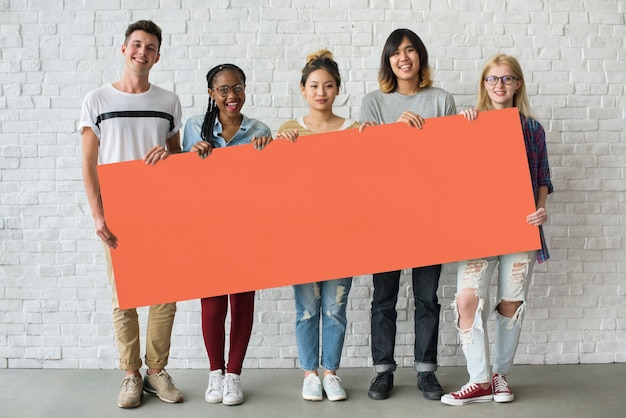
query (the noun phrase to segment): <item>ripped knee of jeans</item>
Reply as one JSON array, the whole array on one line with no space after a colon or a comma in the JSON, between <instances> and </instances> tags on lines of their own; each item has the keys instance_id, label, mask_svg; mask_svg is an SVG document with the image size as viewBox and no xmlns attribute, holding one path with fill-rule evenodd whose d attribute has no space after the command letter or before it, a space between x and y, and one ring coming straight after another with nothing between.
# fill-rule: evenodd
<instances>
[{"instance_id":1,"label":"ripped knee of jeans","mask_svg":"<svg viewBox=\"0 0 626 418\"><path fill-rule=\"evenodd\" d=\"M310 320L312 316L308 310L304 310L300 319L300 322L302 322Z\"/></svg>"},{"instance_id":2,"label":"ripped knee of jeans","mask_svg":"<svg viewBox=\"0 0 626 418\"><path fill-rule=\"evenodd\" d=\"M468 345L472 343L475 331L482 333L484 332L482 318L482 312L484 308L484 300L478 296L477 289L469 287L461 289L455 296L455 299L452 304L454 309L455 321L455 326L459 334L462 350L466 353ZM472 297L478 299L477 304L472 325L471 327L462 329L459 322L460 318L458 306L459 298L463 297Z\"/></svg>"},{"instance_id":3,"label":"ripped knee of jeans","mask_svg":"<svg viewBox=\"0 0 626 418\"><path fill-rule=\"evenodd\" d=\"M503 323L506 329L511 329L516 326L521 327L526 308L526 304L525 301L511 301L503 300L509 302L520 302L520 304L517 308L513 315L510 317L503 315L499 312L497 307L495 311L497 319Z\"/></svg>"}]
</instances>

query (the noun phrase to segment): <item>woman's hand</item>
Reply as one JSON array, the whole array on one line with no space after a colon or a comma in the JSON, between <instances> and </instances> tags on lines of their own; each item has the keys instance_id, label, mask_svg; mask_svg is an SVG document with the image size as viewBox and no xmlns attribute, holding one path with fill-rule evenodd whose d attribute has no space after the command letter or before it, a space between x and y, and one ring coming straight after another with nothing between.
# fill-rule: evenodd
<instances>
[{"instance_id":1,"label":"woman's hand","mask_svg":"<svg viewBox=\"0 0 626 418\"><path fill-rule=\"evenodd\" d=\"M289 130L280 132L276 135L276 139L286 139L292 142L296 142L297 139L299 135L297 129L290 131Z\"/></svg>"},{"instance_id":2,"label":"woman's hand","mask_svg":"<svg viewBox=\"0 0 626 418\"><path fill-rule=\"evenodd\" d=\"M190 152L194 152L198 153L198 156L203 159L210 155L210 154L212 150L212 144L206 141L200 141L196 143L191 147Z\"/></svg>"},{"instance_id":3,"label":"woman's hand","mask_svg":"<svg viewBox=\"0 0 626 418\"><path fill-rule=\"evenodd\" d=\"M478 117L478 112L477 108L469 108L471 109L466 109L459 113L462 115L468 120L471 121L476 120Z\"/></svg>"},{"instance_id":4,"label":"woman's hand","mask_svg":"<svg viewBox=\"0 0 626 418\"><path fill-rule=\"evenodd\" d=\"M364 121L359 127L359 132L363 132L363 130L367 127L373 126L377 126L377 123L373 121Z\"/></svg>"},{"instance_id":5,"label":"woman's hand","mask_svg":"<svg viewBox=\"0 0 626 418\"><path fill-rule=\"evenodd\" d=\"M271 136L265 136L256 138L258 137L253 138L251 142L254 146L255 149L259 150L263 150L273 140Z\"/></svg>"},{"instance_id":6,"label":"woman's hand","mask_svg":"<svg viewBox=\"0 0 626 418\"><path fill-rule=\"evenodd\" d=\"M411 127L415 127L420 129L424 126L425 121L423 117L417 114L413 113L409 111L404 111L401 115L396 122L403 122L407 124Z\"/></svg>"},{"instance_id":7,"label":"woman's hand","mask_svg":"<svg viewBox=\"0 0 626 418\"><path fill-rule=\"evenodd\" d=\"M539 226L543 224L547 221L548 216L547 211L543 208L539 208L536 212L532 213L527 216L527 222L532 225L535 226Z\"/></svg>"}]
</instances>

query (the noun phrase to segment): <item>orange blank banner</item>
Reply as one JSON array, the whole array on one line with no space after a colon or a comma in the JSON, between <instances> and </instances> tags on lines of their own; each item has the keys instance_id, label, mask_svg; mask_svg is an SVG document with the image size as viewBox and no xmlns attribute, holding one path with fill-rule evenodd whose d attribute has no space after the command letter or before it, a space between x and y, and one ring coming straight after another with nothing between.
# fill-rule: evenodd
<instances>
[{"instance_id":1,"label":"orange blank banner","mask_svg":"<svg viewBox=\"0 0 626 418\"><path fill-rule=\"evenodd\" d=\"M278 139L261 152L248 145L217 149L206 160L190 153L171 156L151 167L139 160L98 166L107 225L119 240L117 249L111 251L121 309L373 273L536 249L540 247L538 229L527 224L526 218L535 208L520 120L516 109L483 112L473 123L458 115L427 120L421 131L401 123L368 128L363 133L353 130L300 137L296 143Z\"/></svg>"}]
</instances>

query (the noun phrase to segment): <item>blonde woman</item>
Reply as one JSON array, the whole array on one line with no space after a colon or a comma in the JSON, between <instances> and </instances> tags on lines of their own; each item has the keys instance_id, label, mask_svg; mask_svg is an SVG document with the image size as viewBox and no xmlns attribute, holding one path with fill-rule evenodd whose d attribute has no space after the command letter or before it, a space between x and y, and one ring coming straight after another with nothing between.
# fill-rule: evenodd
<instances>
[{"instance_id":1,"label":"blonde woman","mask_svg":"<svg viewBox=\"0 0 626 418\"><path fill-rule=\"evenodd\" d=\"M544 130L541 124L534 119L529 108L521 66L514 57L500 54L491 58L484 67L479 86L477 107L461 112L470 121L475 120L481 111L516 107L519 111L537 210L526 217L528 223L539 228L542 247L538 250L464 261L458 263L457 278L457 292L454 304L460 338L469 374L469 382L459 390L443 396L441 400L444 404L459 406L475 402L511 402L515 398L508 384L507 377L512 367L520 335L532 269L536 260L541 263L547 260L549 256L541 225L548 221L545 206L548 194L553 191L546 147ZM495 310L496 317L493 366L492 372L489 367L489 342L487 334L487 319L489 315L489 285L492 273L498 267L498 291Z\"/></svg>"}]
</instances>

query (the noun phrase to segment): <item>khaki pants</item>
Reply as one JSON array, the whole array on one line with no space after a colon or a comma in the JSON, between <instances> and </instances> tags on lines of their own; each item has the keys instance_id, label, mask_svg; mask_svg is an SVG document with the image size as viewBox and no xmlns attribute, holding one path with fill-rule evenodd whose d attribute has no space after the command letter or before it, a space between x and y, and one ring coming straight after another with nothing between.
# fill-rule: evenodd
<instances>
[{"instance_id":1,"label":"khaki pants","mask_svg":"<svg viewBox=\"0 0 626 418\"><path fill-rule=\"evenodd\" d=\"M112 314L116 343L118 349L120 361L120 369L127 371L135 371L140 369L142 365L140 354L140 331L138 317L136 309L130 309L120 310L119 306L111 257L110 249L105 246L105 252L108 276L112 292L112 300L113 310ZM176 308L176 303L169 303L149 306L149 311L146 335L146 349L145 364L151 369L164 369L168 362L171 337Z\"/></svg>"}]
</instances>

